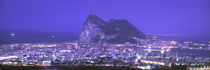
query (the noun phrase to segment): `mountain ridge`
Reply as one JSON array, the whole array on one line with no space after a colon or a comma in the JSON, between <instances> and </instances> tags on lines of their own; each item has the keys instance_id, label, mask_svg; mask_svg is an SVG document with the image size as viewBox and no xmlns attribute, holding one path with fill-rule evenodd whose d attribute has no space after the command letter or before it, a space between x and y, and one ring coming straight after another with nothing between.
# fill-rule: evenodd
<instances>
[{"instance_id":1,"label":"mountain ridge","mask_svg":"<svg viewBox=\"0 0 210 70\"><path fill-rule=\"evenodd\" d=\"M127 21L129 20L123 19L111 19L111 20L107 22L108 21L103 21L102 19L97 16L93 14L92 14L88 16L83 26L83 28L80 34L79 41L79 42L88 43L100 43L98 44L107 43L117 43L119 44L128 42L131 43L136 43L138 42L137 39L145 39L148 37L145 34L140 31L134 26Z\"/></svg>"}]
</instances>

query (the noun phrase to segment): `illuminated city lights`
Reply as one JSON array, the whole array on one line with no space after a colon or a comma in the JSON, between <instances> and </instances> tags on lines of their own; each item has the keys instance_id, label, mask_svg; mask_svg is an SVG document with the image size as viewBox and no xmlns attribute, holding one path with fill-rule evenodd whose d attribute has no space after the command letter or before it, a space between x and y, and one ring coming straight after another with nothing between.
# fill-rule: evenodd
<instances>
[{"instance_id":1,"label":"illuminated city lights","mask_svg":"<svg viewBox=\"0 0 210 70\"><path fill-rule=\"evenodd\" d=\"M5 57L0 57L0 60L2 60L14 58L19 58L16 56L7 56Z\"/></svg>"},{"instance_id":2,"label":"illuminated city lights","mask_svg":"<svg viewBox=\"0 0 210 70\"><path fill-rule=\"evenodd\" d=\"M94 64L98 66L102 65L103 66L114 66L114 62L118 62L117 65L120 66L131 64L137 68L146 69L150 69L155 65L167 66L171 66L171 64L182 65L205 65L206 61L210 60L210 57L206 56L195 55L195 53L181 52L180 51L183 50L189 50L187 51L193 50L200 51L208 53L209 50L203 50L203 48L202 48L198 50L196 48L190 47L180 47L176 45L169 43L172 41L163 41L163 43L161 43L149 44L149 48L148 45L140 46L134 46L129 44L125 45L121 44L113 44L103 45L91 44L93 45L85 44L80 44L77 42L55 43L36 43L38 44L31 43L15 44L1 45L2 48L7 46L7 49L0 49L1 53L0 60L0 64L11 65L9 64L16 65L22 64L24 66L36 65L41 66L50 66L54 64L67 64L76 65L89 65ZM146 64L147 65L141 66L137 66L142 64ZM150 65L152 66L147 66L148 63ZM179 52L176 52L177 48ZM122 60L119 63L118 60ZM162 46L157 46L159 44Z\"/></svg>"},{"instance_id":3,"label":"illuminated city lights","mask_svg":"<svg viewBox=\"0 0 210 70\"><path fill-rule=\"evenodd\" d=\"M161 62L153 61L144 60L140 60L140 62L145 63L155 64L159 65L163 65L164 67L165 63Z\"/></svg>"}]
</instances>

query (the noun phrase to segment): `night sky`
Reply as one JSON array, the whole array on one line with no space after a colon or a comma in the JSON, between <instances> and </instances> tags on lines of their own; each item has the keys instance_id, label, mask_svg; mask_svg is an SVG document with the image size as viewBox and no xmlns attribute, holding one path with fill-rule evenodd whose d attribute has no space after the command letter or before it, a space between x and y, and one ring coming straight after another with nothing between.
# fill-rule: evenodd
<instances>
[{"instance_id":1,"label":"night sky","mask_svg":"<svg viewBox=\"0 0 210 70\"><path fill-rule=\"evenodd\" d=\"M109 19L126 19L135 26L141 31L145 33L170 34L168 35L181 35L204 39L210 39L210 1L206 0L102 0L46 0L0 0L0 34L4 32L20 32L18 31L25 32L55 32L74 33L78 33L82 30L82 26L86 19L89 14L93 13L101 18L106 21L109 21Z\"/></svg>"}]
</instances>

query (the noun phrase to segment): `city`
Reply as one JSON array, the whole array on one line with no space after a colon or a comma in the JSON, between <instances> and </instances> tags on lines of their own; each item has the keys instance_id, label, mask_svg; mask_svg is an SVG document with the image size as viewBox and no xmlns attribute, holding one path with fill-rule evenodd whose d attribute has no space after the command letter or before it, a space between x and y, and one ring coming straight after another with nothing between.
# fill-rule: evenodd
<instances>
[{"instance_id":1,"label":"city","mask_svg":"<svg viewBox=\"0 0 210 70\"><path fill-rule=\"evenodd\" d=\"M208 0L0 0L0 70L210 70L210 23L210 1Z\"/></svg>"},{"instance_id":2,"label":"city","mask_svg":"<svg viewBox=\"0 0 210 70\"><path fill-rule=\"evenodd\" d=\"M188 42L182 43L184 44L179 44L175 41L158 41L162 43L155 43L143 45L133 44L106 44L102 45L96 44L81 44L77 42L55 43L31 43L15 44L1 45L0 53L0 64L6 65L25 66L51 66L55 65L62 66L79 66L83 65L88 66L131 66L132 68L149 69L155 68L155 66L165 66L169 67L173 65L178 65L199 66L205 66L209 65L210 58L209 51L210 53L210 48L206 49L200 48L194 48L187 46ZM200 44L203 45L208 45L206 44ZM184 52L187 51L189 52Z\"/></svg>"}]
</instances>

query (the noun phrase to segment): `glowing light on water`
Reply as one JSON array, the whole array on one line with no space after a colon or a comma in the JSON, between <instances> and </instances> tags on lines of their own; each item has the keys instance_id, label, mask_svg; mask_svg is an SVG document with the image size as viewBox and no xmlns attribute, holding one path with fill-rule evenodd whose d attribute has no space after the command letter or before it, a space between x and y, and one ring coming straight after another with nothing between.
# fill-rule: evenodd
<instances>
[{"instance_id":1,"label":"glowing light on water","mask_svg":"<svg viewBox=\"0 0 210 70\"><path fill-rule=\"evenodd\" d=\"M55 35L50 36L53 38L55 38Z\"/></svg>"},{"instance_id":2,"label":"glowing light on water","mask_svg":"<svg viewBox=\"0 0 210 70\"><path fill-rule=\"evenodd\" d=\"M13 33L10 34L11 37L15 37L15 34Z\"/></svg>"}]
</instances>

